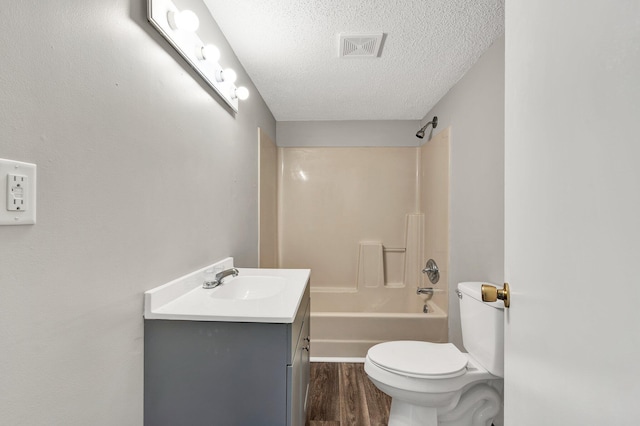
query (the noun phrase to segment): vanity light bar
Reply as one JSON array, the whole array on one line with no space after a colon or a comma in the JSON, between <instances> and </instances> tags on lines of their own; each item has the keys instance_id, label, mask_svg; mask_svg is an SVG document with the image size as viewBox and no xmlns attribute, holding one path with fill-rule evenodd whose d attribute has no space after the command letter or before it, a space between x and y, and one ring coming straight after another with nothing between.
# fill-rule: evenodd
<instances>
[{"instance_id":1,"label":"vanity light bar","mask_svg":"<svg viewBox=\"0 0 640 426\"><path fill-rule=\"evenodd\" d=\"M220 50L212 44L204 43L196 33L200 24L199 17L191 10L179 10L171 0L148 0L148 20L152 25L176 50L203 79L234 111L238 113L238 100L246 100L250 94L246 87L236 87L235 83L237 78L236 72L230 68L223 69L219 62L220 58Z\"/></svg>"}]
</instances>

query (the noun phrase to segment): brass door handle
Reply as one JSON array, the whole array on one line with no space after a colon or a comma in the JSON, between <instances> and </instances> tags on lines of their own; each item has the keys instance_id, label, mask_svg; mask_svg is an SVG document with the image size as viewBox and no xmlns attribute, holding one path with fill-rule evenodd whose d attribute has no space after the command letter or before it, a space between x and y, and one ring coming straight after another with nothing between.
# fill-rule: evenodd
<instances>
[{"instance_id":1,"label":"brass door handle","mask_svg":"<svg viewBox=\"0 0 640 426\"><path fill-rule=\"evenodd\" d=\"M492 285L486 284L482 284L481 288L482 300L486 302L494 302L498 300L503 300L505 308L509 308L510 304L510 297L509 284L505 282L503 289L499 289Z\"/></svg>"}]
</instances>

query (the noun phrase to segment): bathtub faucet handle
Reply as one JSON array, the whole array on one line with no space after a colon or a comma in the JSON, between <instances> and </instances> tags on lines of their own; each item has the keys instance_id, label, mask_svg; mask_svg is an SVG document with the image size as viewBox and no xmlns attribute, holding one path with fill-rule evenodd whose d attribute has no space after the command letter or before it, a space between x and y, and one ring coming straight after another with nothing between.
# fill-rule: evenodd
<instances>
[{"instance_id":1,"label":"bathtub faucet handle","mask_svg":"<svg viewBox=\"0 0 640 426\"><path fill-rule=\"evenodd\" d=\"M436 284L439 280L440 276L439 271L439 269L436 263L433 259L429 259L426 264L425 268L421 272L427 274L428 277L432 284Z\"/></svg>"}]
</instances>

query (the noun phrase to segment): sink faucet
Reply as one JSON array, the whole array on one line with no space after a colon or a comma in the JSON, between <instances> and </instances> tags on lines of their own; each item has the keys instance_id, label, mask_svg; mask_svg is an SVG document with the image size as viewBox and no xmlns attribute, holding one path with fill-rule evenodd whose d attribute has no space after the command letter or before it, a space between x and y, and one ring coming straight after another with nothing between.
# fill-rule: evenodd
<instances>
[{"instance_id":1,"label":"sink faucet","mask_svg":"<svg viewBox=\"0 0 640 426\"><path fill-rule=\"evenodd\" d=\"M203 284L203 288L208 289L212 289L222 284L222 280L226 277L230 275L236 277L239 273L238 269L234 268L231 268L217 273L213 281L205 280Z\"/></svg>"}]
</instances>

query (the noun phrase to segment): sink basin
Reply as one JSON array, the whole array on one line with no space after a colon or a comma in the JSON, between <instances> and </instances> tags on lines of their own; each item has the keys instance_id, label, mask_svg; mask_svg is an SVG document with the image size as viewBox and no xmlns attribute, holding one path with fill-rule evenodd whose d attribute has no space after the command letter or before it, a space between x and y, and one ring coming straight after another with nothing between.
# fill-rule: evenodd
<instances>
[{"instance_id":1,"label":"sink basin","mask_svg":"<svg viewBox=\"0 0 640 426\"><path fill-rule=\"evenodd\" d=\"M285 279L277 276L246 276L240 275L233 278L226 278L221 285L214 289L210 295L212 298L234 300L245 300L262 299L272 297L283 291L286 285Z\"/></svg>"},{"instance_id":2,"label":"sink basin","mask_svg":"<svg viewBox=\"0 0 640 426\"><path fill-rule=\"evenodd\" d=\"M203 289L203 283L209 270L227 270L234 267L233 258L226 258L145 292L144 316L145 320L170 320L269 323L293 323L305 293L308 289L310 269L237 268L240 274L236 277L229 276L223 279L223 284L213 289Z\"/></svg>"}]
</instances>

